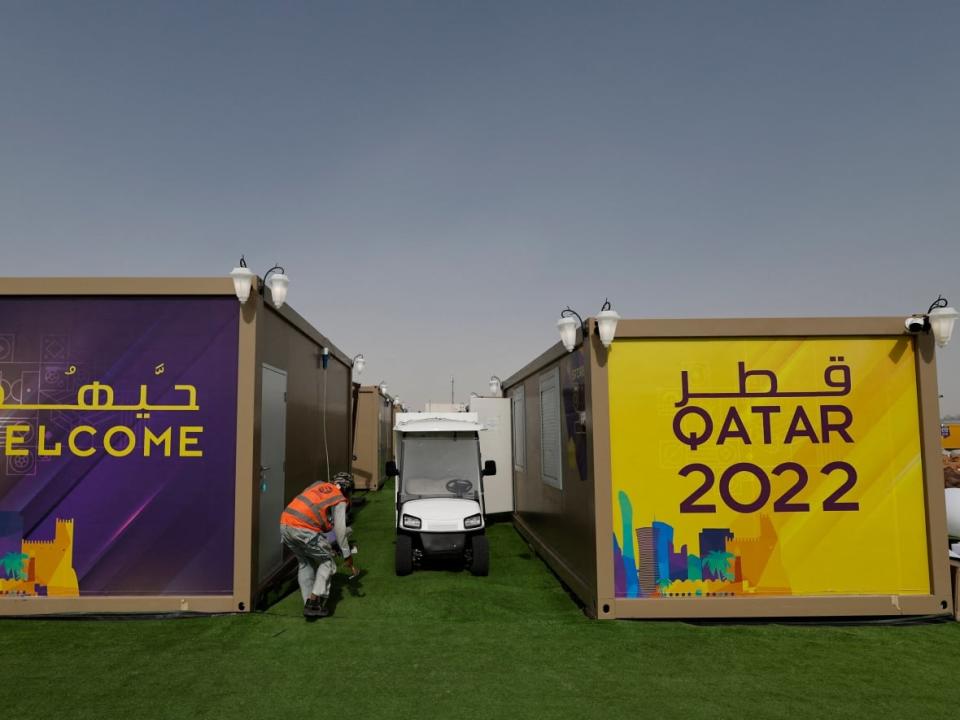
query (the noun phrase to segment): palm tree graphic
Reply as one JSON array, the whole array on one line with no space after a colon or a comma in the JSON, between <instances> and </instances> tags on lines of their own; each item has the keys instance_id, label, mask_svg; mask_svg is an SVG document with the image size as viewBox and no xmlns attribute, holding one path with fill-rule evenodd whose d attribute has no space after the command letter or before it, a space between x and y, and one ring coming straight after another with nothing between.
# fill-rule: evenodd
<instances>
[{"instance_id":1,"label":"palm tree graphic","mask_svg":"<svg viewBox=\"0 0 960 720\"><path fill-rule=\"evenodd\" d=\"M725 551L713 550L704 559L705 568L712 574L725 580L730 581L734 581L734 576L730 569L730 561L735 557L733 553Z\"/></svg>"},{"instance_id":2,"label":"palm tree graphic","mask_svg":"<svg viewBox=\"0 0 960 720\"><path fill-rule=\"evenodd\" d=\"M8 579L21 580L26 580L26 574L24 567L29 556L21 552L7 552L0 560L0 566Z\"/></svg>"}]
</instances>

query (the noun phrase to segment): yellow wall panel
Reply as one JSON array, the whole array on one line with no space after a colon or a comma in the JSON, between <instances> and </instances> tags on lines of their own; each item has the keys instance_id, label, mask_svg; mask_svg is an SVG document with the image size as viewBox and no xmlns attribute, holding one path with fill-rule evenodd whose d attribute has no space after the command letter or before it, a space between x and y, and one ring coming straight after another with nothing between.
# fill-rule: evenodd
<instances>
[{"instance_id":1,"label":"yellow wall panel","mask_svg":"<svg viewBox=\"0 0 960 720\"><path fill-rule=\"evenodd\" d=\"M827 338L734 338L617 340L609 356L609 381L615 580L616 597L650 597L736 595L928 594L930 590L915 362L912 345L907 338L835 337Z\"/></svg>"}]
</instances>

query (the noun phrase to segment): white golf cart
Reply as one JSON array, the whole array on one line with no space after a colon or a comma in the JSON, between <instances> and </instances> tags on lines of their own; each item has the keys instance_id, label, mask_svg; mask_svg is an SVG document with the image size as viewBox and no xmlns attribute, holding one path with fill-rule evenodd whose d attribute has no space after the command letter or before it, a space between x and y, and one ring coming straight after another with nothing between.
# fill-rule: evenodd
<instances>
[{"instance_id":1,"label":"white golf cart","mask_svg":"<svg viewBox=\"0 0 960 720\"><path fill-rule=\"evenodd\" d=\"M496 463L490 459L481 467L478 433L486 428L478 422L477 413L399 413L395 428L399 436L399 467L393 460L386 463L386 475L396 478L396 554L395 567L397 575L408 575L423 557L454 559L462 558L474 575L487 576L489 568L489 550L485 529L482 477L496 474Z\"/></svg>"}]
</instances>

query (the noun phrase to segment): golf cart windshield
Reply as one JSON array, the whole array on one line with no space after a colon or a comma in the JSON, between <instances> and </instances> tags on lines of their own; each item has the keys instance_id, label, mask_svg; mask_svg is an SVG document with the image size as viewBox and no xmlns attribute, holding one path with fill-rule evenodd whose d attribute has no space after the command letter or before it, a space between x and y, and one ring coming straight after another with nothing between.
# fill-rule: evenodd
<instances>
[{"instance_id":1,"label":"golf cart windshield","mask_svg":"<svg viewBox=\"0 0 960 720\"><path fill-rule=\"evenodd\" d=\"M449 433L408 433L403 435L401 460L402 464L401 495L403 500L426 498L463 498L476 500L479 496L479 442L475 433L453 432Z\"/></svg>"}]
</instances>

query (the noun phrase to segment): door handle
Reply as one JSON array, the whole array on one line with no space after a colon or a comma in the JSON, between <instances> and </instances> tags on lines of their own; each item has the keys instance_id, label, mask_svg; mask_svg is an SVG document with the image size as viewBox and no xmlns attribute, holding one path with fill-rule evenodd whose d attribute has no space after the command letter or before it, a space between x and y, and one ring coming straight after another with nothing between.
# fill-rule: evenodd
<instances>
[{"instance_id":1,"label":"door handle","mask_svg":"<svg viewBox=\"0 0 960 720\"><path fill-rule=\"evenodd\" d=\"M261 464L260 468L260 472L261 474L271 469L270 466L262 466Z\"/></svg>"}]
</instances>

